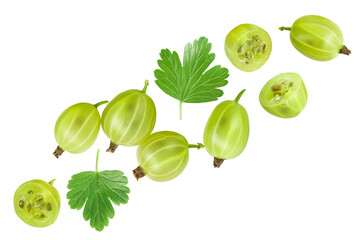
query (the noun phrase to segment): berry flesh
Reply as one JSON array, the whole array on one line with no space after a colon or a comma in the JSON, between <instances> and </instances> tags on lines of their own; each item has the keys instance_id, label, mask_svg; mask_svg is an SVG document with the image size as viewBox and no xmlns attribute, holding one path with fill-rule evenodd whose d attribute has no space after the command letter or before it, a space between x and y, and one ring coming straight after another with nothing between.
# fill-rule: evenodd
<instances>
[{"instance_id":1,"label":"berry flesh","mask_svg":"<svg viewBox=\"0 0 360 240\"><path fill-rule=\"evenodd\" d=\"M260 27L253 24L241 24L230 31L226 37L225 42L225 51L228 58L234 66L243 71L250 72L254 71L258 69L265 64L269 57L272 49L272 44L271 39L267 32Z\"/></svg>"},{"instance_id":2,"label":"berry flesh","mask_svg":"<svg viewBox=\"0 0 360 240\"><path fill-rule=\"evenodd\" d=\"M58 192L52 185L55 180L53 180L48 183L44 181L35 179L24 183L16 190L13 201L15 211L17 215L22 221L31 226L36 227L45 227L50 225L54 223L58 216L60 208L60 197Z\"/></svg>"},{"instance_id":3,"label":"berry flesh","mask_svg":"<svg viewBox=\"0 0 360 240\"><path fill-rule=\"evenodd\" d=\"M298 74L294 73L283 73L276 76L267 82L262 89L260 93L259 98L260 103L265 110L271 114L278 117L285 118L292 118L298 115L305 107L307 103L307 93L305 85L302 79Z\"/></svg>"}]
</instances>

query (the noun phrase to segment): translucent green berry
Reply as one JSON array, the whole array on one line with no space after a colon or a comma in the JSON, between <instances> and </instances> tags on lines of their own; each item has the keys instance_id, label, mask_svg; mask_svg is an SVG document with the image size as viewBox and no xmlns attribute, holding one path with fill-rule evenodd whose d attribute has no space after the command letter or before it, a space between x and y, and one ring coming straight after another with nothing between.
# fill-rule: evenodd
<instances>
[{"instance_id":1,"label":"translucent green berry","mask_svg":"<svg viewBox=\"0 0 360 240\"><path fill-rule=\"evenodd\" d=\"M264 65L268 59L271 53L272 47L272 43L271 39L269 35L265 30L260 27L253 24L241 24L230 31L226 37L225 42L225 51L228 58L234 66L243 71L250 72L254 71L258 69Z\"/></svg>"},{"instance_id":2,"label":"translucent green berry","mask_svg":"<svg viewBox=\"0 0 360 240\"><path fill-rule=\"evenodd\" d=\"M139 145L137 151L137 158L139 166L133 172L135 177L138 179L146 175L146 176L155 181L168 181L175 178L182 173L187 165L189 158L189 148L202 148L203 144L192 145L194 144L189 144L185 137L178 133L170 131L160 131L152 134Z\"/></svg>"},{"instance_id":3,"label":"translucent green berry","mask_svg":"<svg viewBox=\"0 0 360 240\"><path fill-rule=\"evenodd\" d=\"M238 102L240 98L245 91L245 89L239 93L235 100L230 100L224 101L217 105L211 114L207 122L204 132L203 139L205 147L209 154L214 157L214 167L220 167L224 160L233 159L240 155L244 150L247 144L249 135L249 118L246 109L241 105Z\"/></svg>"},{"instance_id":4,"label":"translucent green berry","mask_svg":"<svg viewBox=\"0 0 360 240\"><path fill-rule=\"evenodd\" d=\"M339 27L335 23L328 19L320 16L314 15L308 15L302 17L298 19L293 23L292 27L280 27L279 30L290 30L290 39L292 44L299 52L308 57L315 60L320 61L328 61L337 57L339 53L348 55L352 52L343 44L343 35Z\"/></svg>"},{"instance_id":5,"label":"translucent green berry","mask_svg":"<svg viewBox=\"0 0 360 240\"><path fill-rule=\"evenodd\" d=\"M63 151L67 151L71 153L81 153L85 151L91 147L97 138L99 132L100 126L100 115L97 109L98 106L106 103L109 101L103 101L96 104L82 103L75 104L63 111L59 117L56 122L55 129L55 138L58 144L57 148L53 154L58 158L63 152Z\"/></svg>"},{"instance_id":6,"label":"translucent green berry","mask_svg":"<svg viewBox=\"0 0 360 240\"><path fill-rule=\"evenodd\" d=\"M104 110L101 117L101 125L104 132L111 142L107 152L115 152L118 145L127 146L137 146L147 137L151 134L155 125L156 117L156 109L153 101L146 93L146 89L149 81L145 81L145 86L143 90L128 90L119 94L112 100L109 103Z\"/></svg>"},{"instance_id":7,"label":"translucent green berry","mask_svg":"<svg viewBox=\"0 0 360 240\"><path fill-rule=\"evenodd\" d=\"M305 85L301 77L296 73L283 73L278 75L271 79L265 84L260 93L259 98L260 103L265 110L271 114L278 117L285 118L292 118L298 115L306 106L308 97Z\"/></svg>"}]
</instances>

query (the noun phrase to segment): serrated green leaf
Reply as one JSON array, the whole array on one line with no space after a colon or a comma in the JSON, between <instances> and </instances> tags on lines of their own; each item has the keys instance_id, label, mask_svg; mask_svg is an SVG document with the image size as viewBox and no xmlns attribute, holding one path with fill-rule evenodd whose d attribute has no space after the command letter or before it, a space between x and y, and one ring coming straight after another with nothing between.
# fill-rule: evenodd
<instances>
[{"instance_id":1,"label":"serrated green leaf","mask_svg":"<svg viewBox=\"0 0 360 240\"><path fill-rule=\"evenodd\" d=\"M215 101L223 95L223 91L218 88L225 86L228 82L226 79L229 75L227 69L218 65L215 66L207 70L210 65L215 59L215 53L210 53L211 49L211 45L206 37L202 37L192 43L194 44L189 43L185 46L182 66L179 56L176 51L172 52L168 49L162 49L160 53L160 60L158 60L158 65L161 69L155 69L154 74L156 79L155 81L159 88L163 90L168 95L180 101L180 120L181 118L181 106L183 102L188 103L198 103Z\"/></svg>"},{"instance_id":2,"label":"serrated green leaf","mask_svg":"<svg viewBox=\"0 0 360 240\"><path fill-rule=\"evenodd\" d=\"M71 209L80 209L85 205L83 212L83 216L86 221L90 220L90 226L98 231L102 231L109 223L109 219L113 219L115 212L111 202L117 205L125 204L129 201L128 193L130 193L130 189L124 185L128 184L128 180L122 171L116 170L110 171L106 170L101 172L95 171L86 171L73 175L67 186L70 191L67 194L68 203Z\"/></svg>"}]
</instances>

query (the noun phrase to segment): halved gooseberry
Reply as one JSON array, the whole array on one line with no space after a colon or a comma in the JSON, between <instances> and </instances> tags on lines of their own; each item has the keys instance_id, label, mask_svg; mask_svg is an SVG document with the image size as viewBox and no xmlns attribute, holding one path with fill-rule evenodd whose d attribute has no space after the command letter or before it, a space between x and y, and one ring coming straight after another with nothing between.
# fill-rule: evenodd
<instances>
[{"instance_id":1,"label":"halved gooseberry","mask_svg":"<svg viewBox=\"0 0 360 240\"><path fill-rule=\"evenodd\" d=\"M42 180L35 179L30 181L26 182L19 186L15 193L13 203L14 201L14 208L17 215L22 221L31 226L36 227L45 227L50 225L54 223L58 216L60 208L60 197L58 192L52 185L55 180L53 180L48 183Z\"/></svg>"},{"instance_id":2,"label":"halved gooseberry","mask_svg":"<svg viewBox=\"0 0 360 240\"><path fill-rule=\"evenodd\" d=\"M272 47L272 43L271 39L269 35L265 30L260 27L253 24L241 24L230 31L226 37L225 42L225 51L227 56L234 66L243 71L250 72L254 71L258 69L265 64L269 57L271 53Z\"/></svg>"},{"instance_id":3,"label":"halved gooseberry","mask_svg":"<svg viewBox=\"0 0 360 240\"><path fill-rule=\"evenodd\" d=\"M296 116L303 110L306 105L307 101L307 93L305 85L301 77L296 73L283 73L278 75L271 79L265 84L260 93L259 100L263 108L271 114L283 118L291 118Z\"/></svg>"}]
</instances>

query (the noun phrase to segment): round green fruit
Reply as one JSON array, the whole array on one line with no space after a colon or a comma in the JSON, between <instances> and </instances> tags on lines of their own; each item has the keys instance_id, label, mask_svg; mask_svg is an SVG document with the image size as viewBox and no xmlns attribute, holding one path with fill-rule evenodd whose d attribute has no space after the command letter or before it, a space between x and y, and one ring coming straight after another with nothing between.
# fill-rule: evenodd
<instances>
[{"instance_id":1,"label":"round green fruit","mask_svg":"<svg viewBox=\"0 0 360 240\"><path fill-rule=\"evenodd\" d=\"M139 166L133 172L136 179L146 176L155 181L160 181L158 182L167 181L173 179L182 173L188 163L189 157L189 153L188 148L203 148L203 144L192 145L194 144L189 144L185 137L178 133L170 131L160 131L152 134L139 145L137 151L137 158Z\"/></svg>"},{"instance_id":2,"label":"round green fruit","mask_svg":"<svg viewBox=\"0 0 360 240\"><path fill-rule=\"evenodd\" d=\"M235 100L230 100L224 101L217 105L211 114L207 122L204 132L203 139L205 147L209 154L214 157L214 167L220 167L224 160L235 158L241 154L247 145L249 134L249 118L246 109L241 105L238 102L245 90L244 88L238 95Z\"/></svg>"},{"instance_id":3,"label":"round green fruit","mask_svg":"<svg viewBox=\"0 0 360 240\"><path fill-rule=\"evenodd\" d=\"M35 179L24 183L18 187L15 193L13 201L15 211L17 215L22 221L31 226L36 227L45 227L50 225L54 223L58 216L60 209L60 197L58 192L52 185L55 180L53 180L48 183L42 180Z\"/></svg>"},{"instance_id":4,"label":"round green fruit","mask_svg":"<svg viewBox=\"0 0 360 240\"><path fill-rule=\"evenodd\" d=\"M291 118L297 116L304 108L306 106L308 97L305 85L301 77L296 73L283 73L278 75L271 79L265 84L260 93L259 99L260 103L265 110L271 114L278 117L285 118Z\"/></svg>"},{"instance_id":5,"label":"round green fruit","mask_svg":"<svg viewBox=\"0 0 360 240\"><path fill-rule=\"evenodd\" d=\"M253 24L241 24L230 31L226 37L225 42L225 51L228 58L234 66L243 71L247 72L251 72L256 70L263 66L268 59L271 53L272 47L272 43L271 39L269 35L265 30L260 27Z\"/></svg>"},{"instance_id":6,"label":"round green fruit","mask_svg":"<svg viewBox=\"0 0 360 240\"><path fill-rule=\"evenodd\" d=\"M81 153L85 151L91 147L97 138L100 128L100 115L97 109L97 107L108 102L109 101L103 101L96 104L82 103L75 104L63 111L59 117L56 122L55 129L55 138L58 144L57 148L53 153L57 158L65 151L72 153Z\"/></svg>"},{"instance_id":7,"label":"round green fruit","mask_svg":"<svg viewBox=\"0 0 360 240\"><path fill-rule=\"evenodd\" d=\"M119 94L107 105L102 114L101 123L102 128L107 137L111 140L109 148L106 150L109 152L115 152L118 145L127 146L137 146L147 137L151 134L155 125L156 117L156 109L153 101L146 93L148 81L145 81L145 86L143 90L128 90Z\"/></svg>"},{"instance_id":8,"label":"round green fruit","mask_svg":"<svg viewBox=\"0 0 360 240\"><path fill-rule=\"evenodd\" d=\"M328 61L337 57L339 53L348 55L352 52L343 44L343 37L342 33L340 29L335 23L328 19L320 16L314 15L308 15L302 17L298 19L293 23L292 27L282 27L278 28L282 31L285 30L290 30L290 39L293 46L301 53L307 57L319 61Z\"/></svg>"}]
</instances>

